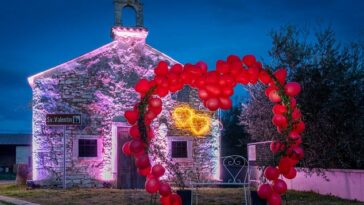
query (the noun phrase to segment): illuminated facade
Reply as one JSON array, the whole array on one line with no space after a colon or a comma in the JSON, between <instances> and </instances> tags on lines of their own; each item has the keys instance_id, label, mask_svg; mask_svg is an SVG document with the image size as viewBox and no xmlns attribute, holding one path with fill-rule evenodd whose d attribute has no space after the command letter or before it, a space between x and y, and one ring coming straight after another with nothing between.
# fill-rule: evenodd
<instances>
[{"instance_id":1,"label":"illuminated facade","mask_svg":"<svg viewBox=\"0 0 364 205\"><path fill-rule=\"evenodd\" d=\"M142 25L142 16L138 21L140 26L131 28L123 27L120 20L121 16L116 14L115 25L112 29L112 42L86 54L50 69L27 78L33 92L32 178L37 183L52 186L61 186L63 174L63 133L66 137L66 167L67 175L66 180L67 186L88 187L100 187L105 182L115 183L118 179L120 169L118 161L122 153L120 147L120 137L127 135L123 116L125 110L131 109L138 97L133 88L134 84L141 78L149 78L158 62L162 60L167 62L171 65L178 62L145 43L148 32ZM194 108L198 108L201 104L190 89L184 89L178 94L165 96L163 113L153 124L158 143L165 144L166 152L185 168L192 168L197 163L202 163L215 173L214 177L218 176L218 163L220 134L219 125L215 118L211 121L212 126L210 134L204 138L196 139L185 133L178 133L173 127L171 116L172 109L180 101L190 103ZM63 127L47 126L45 122L46 114L81 114L81 126L67 126L64 133ZM115 11L117 12L124 7L123 0L115 0ZM202 152L207 152L211 156L211 160L202 157ZM141 12L139 1L135 0L138 4L136 10ZM206 149L207 144L212 148Z\"/></svg>"}]
</instances>

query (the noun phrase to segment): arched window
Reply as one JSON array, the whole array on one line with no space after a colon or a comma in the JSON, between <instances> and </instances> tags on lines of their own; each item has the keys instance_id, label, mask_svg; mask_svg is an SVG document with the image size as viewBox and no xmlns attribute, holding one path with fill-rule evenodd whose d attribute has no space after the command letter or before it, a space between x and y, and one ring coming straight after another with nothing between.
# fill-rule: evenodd
<instances>
[{"instance_id":1,"label":"arched window","mask_svg":"<svg viewBox=\"0 0 364 205\"><path fill-rule=\"evenodd\" d=\"M135 8L132 6L128 6L128 5L122 8L122 26L127 27L136 27L137 25L137 16Z\"/></svg>"}]
</instances>

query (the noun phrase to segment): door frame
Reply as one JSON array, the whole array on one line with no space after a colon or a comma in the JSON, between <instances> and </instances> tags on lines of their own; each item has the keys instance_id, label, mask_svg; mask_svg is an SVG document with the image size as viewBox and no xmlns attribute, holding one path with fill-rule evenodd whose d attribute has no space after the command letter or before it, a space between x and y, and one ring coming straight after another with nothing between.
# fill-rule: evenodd
<instances>
[{"instance_id":1,"label":"door frame","mask_svg":"<svg viewBox=\"0 0 364 205\"><path fill-rule=\"evenodd\" d=\"M117 184L118 178L118 162L119 158L118 153L119 152L118 147L118 128L128 128L132 127L127 123L125 122L112 122L112 152L111 156L112 166L112 174L114 181L115 179L115 184Z\"/></svg>"}]
</instances>

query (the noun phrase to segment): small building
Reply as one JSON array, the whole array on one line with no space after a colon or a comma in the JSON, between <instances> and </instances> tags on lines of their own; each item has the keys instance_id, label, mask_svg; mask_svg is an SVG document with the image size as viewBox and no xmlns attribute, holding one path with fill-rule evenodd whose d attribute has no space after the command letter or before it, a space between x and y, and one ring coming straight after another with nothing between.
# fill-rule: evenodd
<instances>
[{"instance_id":1,"label":"small building","mask_svg":"<svg viewBox=\"0 0 364 205\"><path fill-rule=\"evenodd\" d=\"M15 179L16 169L17 165L24 164L29 166L31 163L31 148L32 134L0 134L0 179Z\"/></svg>"},{"instance_id":2,"label":"small building","mask_svg":"<svg viewBox=\"0 0 364 205\"><path fill-rule=\"evenodd\" d=\"M130 188L144 186L143 179L137 176L135 165L131 158L122 154L121 147L125 141L130 140L128 132L128 126L123 116L126 110L132 109L137 100L138 96L133 87L140 78L151 78L154 74L154 69L160 61L166 61L170 66L179 62L146 43L148 32L143 23L143 7L139 0L114 0L115 10L115 24L111 32L113 41L88 53L28 78L33 94L33 124L32 157L33 161L32 172L33 180L41 185L54 186L61 186L64 177L63 162L65 161L67 187L73 186L82 187L99 187L106 182L111 183L120 188ZM197 109L202 107L195 91L186 86L181 92L164 97L164 109L159 118L154 121L152 125L156 139L154 143L162 144L168 157L181 165L182 169L189 170L199 167L206 177L219 177L220 126L216 113L212 113L211 132L203 138L197 138L188 133L182 132L177 132L171 119L171 112L175 106L183 102ZM46 116L50 114L76 114L80 116L80 126L50 126L46 124ZM134 8L136 15L136 27L124 27L122 23L122 10L126 7ZM64 155L64 136L66 146Z\"/></svg>"}]
</instances>

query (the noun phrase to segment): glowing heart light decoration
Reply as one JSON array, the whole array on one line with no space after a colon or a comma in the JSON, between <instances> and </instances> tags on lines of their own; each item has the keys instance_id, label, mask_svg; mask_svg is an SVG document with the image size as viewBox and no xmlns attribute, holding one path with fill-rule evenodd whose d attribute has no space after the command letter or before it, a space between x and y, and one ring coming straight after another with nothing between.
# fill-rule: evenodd
<instances>
[{"instance_id":1,"label":"glowing heart light decoration","mask_svg":"<svg viewBox=\"0 0 364 205\"><path fill-rule=\"evenodd\" d=\"M276 158L276 162L266 173L265 179L268 183L261 184L258 189L258 195L266 200L272 205L280 205L282 200L280 196L286 193L286 184L283 180L277 179L277 174L291 180L297 175L294 166L303 158L304 153L301 147L302 139L302 133L305 128L301 113L297 105L295 97L301 92L301 85L295 82L286 83L287 72L285 68L278 69L274 72L262 66L253 55L247 55L242 58L231 54L226 60L217 60L216 70L208 71L206 63L202 62L182 65L176 64L170 67L165 61L159 62L154 71L156 76L152 80L143 79L139 80L134 88L140 95L140 102L136 103L133 110L126 111L124 116L132 126L131 135L134 138L123 145L123 154L131 155L137 159L136 165L142 174L147 176L146 190L150 193L155 193L159 190L162 205L172 204L177 205L183 204L181 198L176 194L169 191L168 183L159 181L160 175L156 176L153 172L147 173L151 169L149 161L146 157L150 141L154 138L154 134L150 124L162 111L162 98L170 93L178 92L186 85L196 89L203 105L211 111L215 111L219 109L227 110L231 108L232 103L230 98L233 94L233 88L239 83L244 85L255 84L259 81L267 86L265 94L271 102L276 103L273 111L274 115L272 122L277 128L278 134L274 138L270 147ZM210 128L210 117L196 114L193 110L184 107L172 114L177 128L188 129L197 136L202 135Z\"/></svg>"},{"instance_id":2,"label":"glowing heart light decoration","mask_svg":"<svg viewBox=\"0 0 364 205\"><path fill-rule=\"evenodd\" d=\"M211 124L211 119L209 116L205 115L195 115L191 118L190 123L190 131L196 136L204 136L209 133Z\"/></svg>"},{"instance_id":3,"label":"glowing heart light decoration","mask_svg":"<svg viewBox=\"0 0 364 205\"><path fill-rule=\"evenodd\" d=\"M211 125L211 120L210 116L206 113L198 112L188 105L184 104L175 107L172 112L172 117L175 125L178 129L185 130L191 132L194 136L201 137L202 137L209 133Z\"/></svg>"},{"instance_id":4,"label":"glowing heart light decoration","mask_svg":"<svg viewBox=\"0 0 364 205\"><path fill-rule=\"evenodd\" d=\"M176 106L172 112L172 117L174 121L176 127L180 129L188 128L191 120L192 118L195 114L194 110L192 109L187 105L178 105L180 106Z\"/></svg>"}]
</instances>

